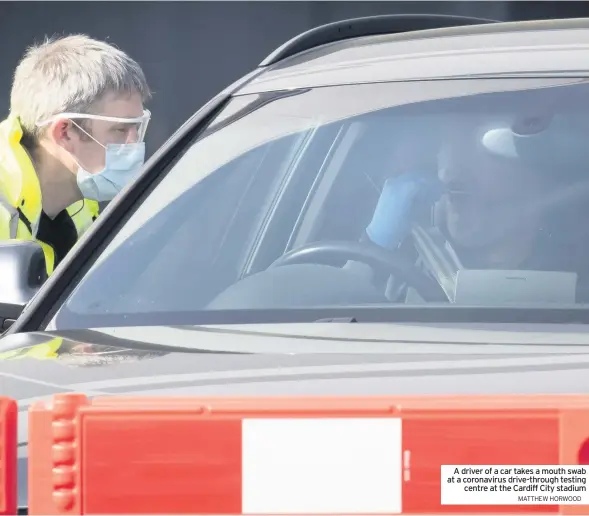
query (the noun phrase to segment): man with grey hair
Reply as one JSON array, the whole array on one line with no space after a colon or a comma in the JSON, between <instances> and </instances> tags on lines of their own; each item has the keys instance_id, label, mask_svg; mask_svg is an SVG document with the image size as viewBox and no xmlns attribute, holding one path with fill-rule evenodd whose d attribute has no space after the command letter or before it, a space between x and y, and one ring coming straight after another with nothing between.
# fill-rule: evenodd
<instances>
[{"instance_id":1,"label":"man with grey hair","mask_svg":"<svg viewBox=\"0 0 589 516\"><path fill-rule=\"evenodd\" d=\"M29 48L15 71L10 100L10 116L0 124L0 240L17 239L36 240L44 249L49 275L98 215L100 202L110 201L139 174L145 159L144 135L151 115L143 106L151 94L141 67L125 53L111 45L82 35L47 40L40 45Z\"/></svg>"}]
</instances>

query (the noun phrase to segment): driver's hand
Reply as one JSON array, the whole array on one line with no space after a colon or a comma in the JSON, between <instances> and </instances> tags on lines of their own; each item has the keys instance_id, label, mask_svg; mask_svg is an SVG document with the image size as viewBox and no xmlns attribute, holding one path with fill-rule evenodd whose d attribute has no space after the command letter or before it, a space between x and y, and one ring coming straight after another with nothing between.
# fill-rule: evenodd
<instances>
[{"instance_id":1,"label":"driver's hand","mask_svg":"<svg viewBox=\"0 0 589 516\"><path fill-rule=\"evenodd\" d=\"M436 175L426 172L407 172L399 175L386 181L381 194L371 221L366 230L368 238L375 244L388 249L396 249L409 234L413 221L414 208L417 202L435 202L441 194L441 184Z\"/></svg>"}]
</instances>

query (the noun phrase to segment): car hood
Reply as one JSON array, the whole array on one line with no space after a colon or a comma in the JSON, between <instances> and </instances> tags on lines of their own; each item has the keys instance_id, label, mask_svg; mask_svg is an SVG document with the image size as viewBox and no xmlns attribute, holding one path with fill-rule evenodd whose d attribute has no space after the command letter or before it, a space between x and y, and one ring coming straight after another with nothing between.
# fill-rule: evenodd
<instances>
[{"instance_id":1,"label":"car hood","mask_svg":"<svg viewBox=\"0 0 589 516\"><path fill-rule=\"evenodd\" d=\"M380 395L589 393L589 331L584 325L379 324L312 323L213 327L143 327L27 333L10 335L0 339L0 392L19 401L19 504L27 505L27 416L29 405L57 393L78 392L91 396L125 394L148 395Z\"/></svg>"},{"instance_id":2,"label":"car hood","mask_svg":"<svg viewBox=\"0 0 589 516\"><path fill-rule=\"evenodd\" d=\"M0 340L0 392L17 399L23 408L30 402L57 393L74 391L94 395L123 393L153 395L183 394L256 395L289 395L472 394L585 392L589 385L589 332L585 325L379 324L311 323L212 327L140 327L29 333L10 335Z\"/></svg>"}]
</instances>

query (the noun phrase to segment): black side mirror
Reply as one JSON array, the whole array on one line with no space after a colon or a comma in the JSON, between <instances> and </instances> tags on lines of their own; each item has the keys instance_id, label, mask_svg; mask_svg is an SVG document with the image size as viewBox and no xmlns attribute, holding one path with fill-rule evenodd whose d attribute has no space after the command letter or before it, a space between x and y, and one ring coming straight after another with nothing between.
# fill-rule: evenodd
<instances>
[{"instance_id":1,"label":"black side mirror","mask_svg":"<svg viewBox=\"0 0 589 516\"><path fill-rule=\"evenodd\" d=\"M19 316L26 305L36 293L47 278L46 264L43 249L37 242L32 241L10 240L0 242L0 333L4 332Z\"/></svg>"}]
</instances>

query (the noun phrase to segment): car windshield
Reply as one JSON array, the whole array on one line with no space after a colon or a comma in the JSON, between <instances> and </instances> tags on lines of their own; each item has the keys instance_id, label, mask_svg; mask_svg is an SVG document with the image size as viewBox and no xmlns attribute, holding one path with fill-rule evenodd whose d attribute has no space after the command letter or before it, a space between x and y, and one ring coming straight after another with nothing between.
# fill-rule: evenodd
<instances>
[{"instance_id":1,"label":"car windshield","mask_svg":"<svg viewBox=\"0 0 589 516\"><path fill-rule=\"evenodd\" d=\"M589 204L589 87L583 79L546 78L488 78L347 85L237 96L231 99L209 124L162 173L162 178L113 233L112 237L53 316L48 328L73 328L126 325L131 321L166 323L168 314L202 314L208 311L329 307L433 305L513 307L572 307L589 302L588 220Z\"/></svg>"}]
</instances>

